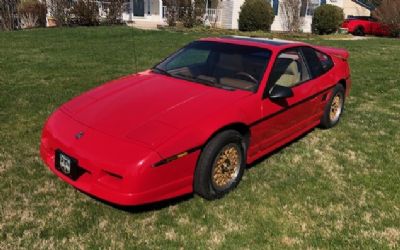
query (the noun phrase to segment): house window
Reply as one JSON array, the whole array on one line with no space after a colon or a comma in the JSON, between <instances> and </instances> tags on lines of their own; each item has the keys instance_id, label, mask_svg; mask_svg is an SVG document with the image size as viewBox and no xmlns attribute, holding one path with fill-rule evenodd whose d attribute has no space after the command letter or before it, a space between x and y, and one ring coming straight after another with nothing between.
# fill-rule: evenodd
<instances>
[{"instance_id":1,"label":"house window","mask_svg":"<svg viewBox=\"0 0 400 250\"><path fill-rule=\"evenodd\" d=\"M212 1L213 0L207 0L207 8L213 8Z\"/></svg>"},{"instance_id":2,"label":"house window","mask_svg":"<svg viewBox=\"0 0 400 250\"><path fill-rule=\"evenodd\" d=\"M271 2L270 3L273 9L275 15L278 15L279 4L279 0L266 0Z\"/></svg>"},{"instance_id":3,"label":"house window","mask_svg":"<svg viewBox=\"0 0 400 250\"><path fill-rule=\"evenodd\" d=\"M321 1L319 0L310 0L308 1L307 2L307 8L306 12L307 16L313 16L314 14L315 9L321 5Z\"/></svg>"}]
</instances>

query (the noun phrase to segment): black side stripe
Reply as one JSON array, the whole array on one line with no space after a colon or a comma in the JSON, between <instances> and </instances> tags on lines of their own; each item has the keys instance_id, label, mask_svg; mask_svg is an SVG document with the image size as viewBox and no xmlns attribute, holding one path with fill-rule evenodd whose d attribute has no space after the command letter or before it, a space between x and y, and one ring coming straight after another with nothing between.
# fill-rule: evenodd
<instances>
[{"instance_id":1,"label":"black side stripe","mask_svg":"<svg viewBox=\"0 0 400 250\"><path fill-rule=\"evenodd\" d=\"M335 85L324 89L324 90L318 92L302 100L287 107L272 114L266 116L249 124L250 127L257 125L262 122L263 122L289 110L290 109L295 107L314 98L323 93L334 88L337 85Z\"/></svg>"}]
</instances>

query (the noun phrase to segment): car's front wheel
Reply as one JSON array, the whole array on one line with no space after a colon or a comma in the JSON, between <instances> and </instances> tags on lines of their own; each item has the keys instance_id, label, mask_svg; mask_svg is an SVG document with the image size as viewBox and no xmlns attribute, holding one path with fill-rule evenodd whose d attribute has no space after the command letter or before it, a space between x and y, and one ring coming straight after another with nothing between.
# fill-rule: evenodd
<instances>
[{"instance_id":1,"label":"car's front wheel","mask_svg":"<svg viewBox=\"0 0 400 250\"><path fill-rule=\"evenodd\" d=\"M245 152L245 146L243 136L238 132L234 130L227 130L218 134L207 143L201 154L195 171L194 180L194 191L199 195L210 200L220 198L237 186L241 179L246 165Z\"/></svg>"}]
</instances>

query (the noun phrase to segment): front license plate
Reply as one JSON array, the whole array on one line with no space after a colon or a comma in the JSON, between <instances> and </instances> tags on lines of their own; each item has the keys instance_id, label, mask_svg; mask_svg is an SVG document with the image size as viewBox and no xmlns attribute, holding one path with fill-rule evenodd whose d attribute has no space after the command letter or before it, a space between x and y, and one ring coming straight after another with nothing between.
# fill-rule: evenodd
<instances>
[{"instance_id":1,"label":"front license plate","mask_svg":"<svg viewBox=\"0 0 400 250\"><path fill-rule=\"evenodd\" d=\"M77 165L77 161L73 158L67 155L59 150L57 150L56 153L55 165L56 169L65 175L69 177L74 180L77 178L77 170L78 166Z\"/></svg>"}]
</instances>

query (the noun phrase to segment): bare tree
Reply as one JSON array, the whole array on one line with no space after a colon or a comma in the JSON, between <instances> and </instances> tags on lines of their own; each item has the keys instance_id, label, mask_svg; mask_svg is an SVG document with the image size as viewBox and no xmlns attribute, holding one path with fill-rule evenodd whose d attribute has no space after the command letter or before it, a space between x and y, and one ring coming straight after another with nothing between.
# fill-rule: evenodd
<instances>
[{"instance_id":1,"label":"bare tree","mask_svg":"<svg viewBox=\"0 0 400 250\"><path fill-rule=\"evenodd\" d=\"M391 0L383 0L380 5L376 10L374 14L381 22L387 25L391 32L393 36L399 36L400 34L400 1L396 0L397 1Z\"/></svg>"},{"instance_id":2,"label":"bare tree","mask_svg":"<svg viewBox=\"0 0 400 250\"><path fill-rule=\"evenodd\" d=\"M17 12L17 8L19 1L17 0L0 0L0 28L7 31L17 29L19 25L18 24Z\"/></svg>"},{"instance_id":3,"label":"bare tree","mask_svg":"<svg viewBox=\"0 0 400 250\"><path fill-rule=\"evenodd\" d=\"M286 31L293 32L299 32L304 23L304 19L301 15L301 10L302 0L284 0L280 2L280 10L282 14L281 16L283 29Z\"/></svg>"}]
</instances>

